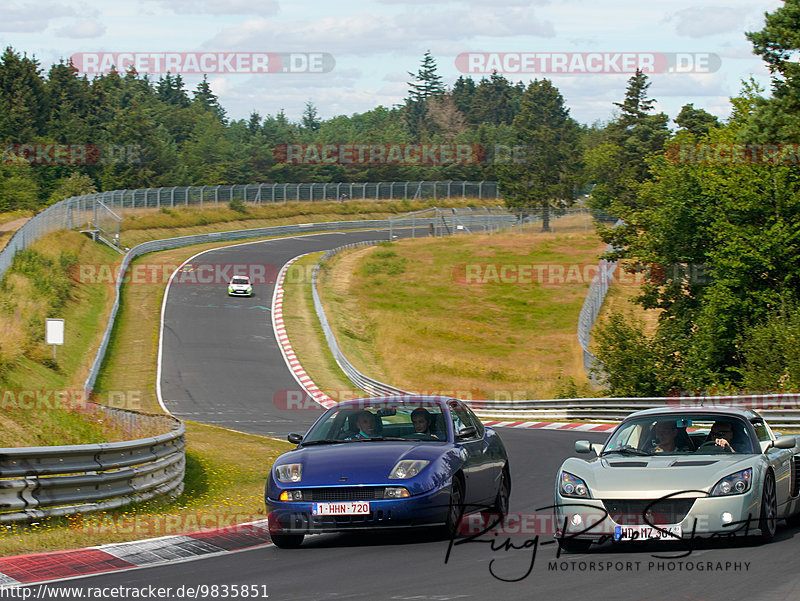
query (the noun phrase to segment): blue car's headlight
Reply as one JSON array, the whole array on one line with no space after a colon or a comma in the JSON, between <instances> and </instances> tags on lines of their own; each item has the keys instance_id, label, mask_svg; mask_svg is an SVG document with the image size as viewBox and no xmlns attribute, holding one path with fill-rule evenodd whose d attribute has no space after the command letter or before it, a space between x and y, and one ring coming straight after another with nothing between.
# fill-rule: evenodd
<instances>
[{"instance_id":1,"label":"blue car's headlight","mask_svg":"<svg viewBox=\"0 0 800 601\"><path fill-rule=\"evenodd\" d=\"M296 463L286 464L275 467L275 472L277 480L281 482L300 482L302 477L302 464Z\"/></svg>"},{"instance_id":2,"label":"blue car's headlight","mask_svg":"<svg viewBox=\"0 0 800 601\"><path fill-rule=\"evenodd\" d=\"M713 488L711 492L711 496L724 496L742 494L750 490L752 479L752 467L727 476L719 481Z\"/></svg>"},{"instance_id":3,"label":"blue car's headlight","mask_svg":"<svg viewBox=\"0 0 800 601\"><path fill-rule=\"evenodd\" d=\"M391 471L388 477L390 479L407 479L415 476L420 473L421 470L431 462L427 460L400 460Z\"/></svg>"},{"instance_id":4,"label":"blue car's headlight","mask_svg":"<svg viewBox=\"0 0 800 601\"><path fill-rule=\"evenodd\" d=\"M566 471L561 471L559 479L559 491L562 496L577 498L590 498L588 487L582 479Z\"/></svg>"}]
</instances>

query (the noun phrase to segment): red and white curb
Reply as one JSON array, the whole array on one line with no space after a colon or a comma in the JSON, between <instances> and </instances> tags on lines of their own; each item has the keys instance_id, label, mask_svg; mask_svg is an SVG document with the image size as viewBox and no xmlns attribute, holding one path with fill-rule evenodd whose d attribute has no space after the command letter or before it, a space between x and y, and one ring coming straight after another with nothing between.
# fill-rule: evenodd
<instances>
[{"instance_id":1,"label":"red and white curb","mask_svg":"<svg viewBox=\"0 0 800 601\"><path fill-rule=\"evenodd\" d=\"M271 310L273 329L282 354L290 371L298 383L314 401L327 409L337 404L336 402L318 388L302 367L290 343L286 330L282 312L284 292L283 285L288 268L299 259L313 253L305 253L290 260L282 267L276 279Z\"/></svg>"},{"instance_id":2,"label":"red and white curb","mask_svg":"<svg viewBox=\"0 0 800 601\"><path fill-rule=\"evenodd\" d=\"M482 423L487 426L496 427L531 429L556 430L592 432L607 432L612 430L617 427L617 424L566 423L564 422L543 422L513 421L496 421L481 419Z\"/></svg>"},{"instance_id":3,"label":"red and white curb","mask_svg":"<svg viewBox=\"0 0 800 601\"><path fill-rule=\"evenodd\" d=\"M194 559L212 555L244 550L264 545L271 544L266 519L225 528L123 543L116 543L75 550L6 557L0 557L0 588L25 585L138 568Z\"/></svg>"}]
</instances>

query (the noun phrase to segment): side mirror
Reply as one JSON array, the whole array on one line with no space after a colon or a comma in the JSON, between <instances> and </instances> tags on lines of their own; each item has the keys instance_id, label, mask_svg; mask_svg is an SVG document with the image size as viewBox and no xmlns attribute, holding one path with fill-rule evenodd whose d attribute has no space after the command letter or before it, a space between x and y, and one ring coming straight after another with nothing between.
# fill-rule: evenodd
<instances>
[{"instance_id":1,"label":"side mirror","mask_svg":"<svg viewBox=\"0 0 800 601\"><path fill-rule=\"evenodd\" d=\"M477 432L476 427L472 426L468 426L459 430L457 434L457 438L461 439L465 439L470 438L476 436Z\"/></svg>"},{"instance_id":2,"label":"side mirror","mask_svg":"<svg viewBox=\"0 0 800 601\"><path fill-rule=\"evenodd\" d=\"M773 444L774 447L780 449L793 449L796 445L796 438L793 436L783 436L776 439Z\"/></svg>"},{"instance_id":3,"label":"side mirror","mask_svg":"<svg viewBox=\"0 0 800 601\"><path fill-rule=\"evenodd\" d=\"M590 453L592 450L590 442L586 440L577 440L574 446L575 452L580 453Z\"/></svg>"},{"instance_id":4,"label":"side mirror","mask_svg":"<svg viewBox=\"0 0 800 601\"><path fill-rule=\"evenodd\" d=\"M294 444L298 444L302 441L303 435L296 433L290 433L287 437L287 438L289 442Z\"/></svg>"}]
</instances>

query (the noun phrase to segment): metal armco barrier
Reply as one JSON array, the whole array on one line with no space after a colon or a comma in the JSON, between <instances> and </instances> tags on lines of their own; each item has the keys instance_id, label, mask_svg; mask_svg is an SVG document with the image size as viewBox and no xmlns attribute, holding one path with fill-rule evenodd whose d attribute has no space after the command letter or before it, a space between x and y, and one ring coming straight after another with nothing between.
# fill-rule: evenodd
<instances>
[{"instance_id":1,"label":"metal armco barrier","mask_svg":"<svg viewBox=\"0 0 800 601\"><path fill-rule=\"evenodd\" d=\"M145 422L168 431L155 437L123 442L62 446L15 448L0 448L0 523L23 521L110 509L162 495L178 495L182 492L185 466L185 425L170 416L150 415L135 413L133 418L138 423ZM132 412L104 407L99 407L110 415Z\"/></svg>"},{"instance_id":2,"label":"metal armco barrier","mask_svg":"<svg viewBox=\"0 0 800 601\"><path fill-rule=\"evenodd\" d=\"M682 407L686 408L715 407L738 407L751 408L762 414L770 425L779 428L800 428L800 393L728 396L715 396L618 398L605 397L593 398L537 400L466 400L478 416L512 420L547 421L619 421L634 411L660 407Z\"/></svg>"}]
</instances>

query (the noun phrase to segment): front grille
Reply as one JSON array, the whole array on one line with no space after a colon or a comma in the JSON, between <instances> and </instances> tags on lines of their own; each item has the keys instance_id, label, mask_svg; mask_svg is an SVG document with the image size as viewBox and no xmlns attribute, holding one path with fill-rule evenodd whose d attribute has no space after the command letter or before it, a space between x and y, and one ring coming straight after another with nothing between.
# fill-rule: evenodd
<instances>
[{"instance_id":1,"label":"front grille","mask_svg":"<svg viewBox=\"0 0 800 601\"><path fill-rule=\"evenodd\" d=\"M384 498L384 487L368 487L332 487L303 489L303 501L318 501L322 502L327 501L335 502L350 501L357 501L380 500Z\"/></svg>"},{"instance_id":2,"label":"front grille","mask_svg":"<svg viewBox=\"0 0 800 601\"><path fill-rule=\"evenodd\" d=\"M645 500L641 499L631 500L604 500L603 504L611 519L618 524L642 524L647 523L659 525L677 524L684 519L692 507L695 499L687 498L658 500L654 499ZM645 521L645 510L647 514Z\"/></svg>"}]
</instances>

